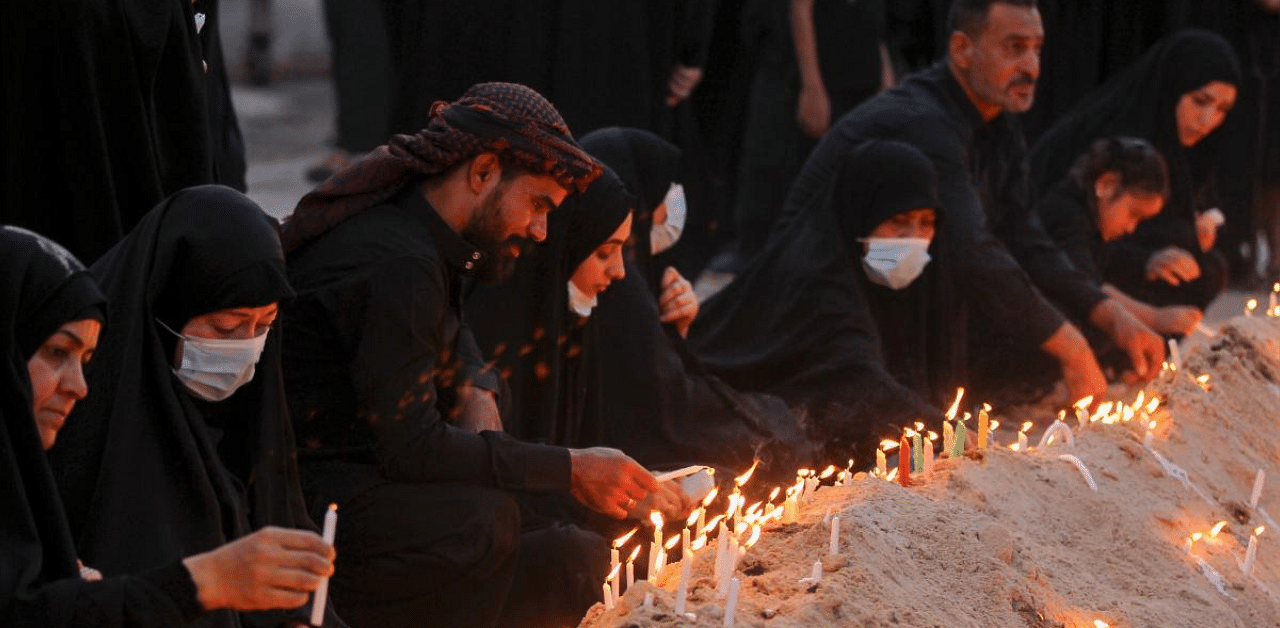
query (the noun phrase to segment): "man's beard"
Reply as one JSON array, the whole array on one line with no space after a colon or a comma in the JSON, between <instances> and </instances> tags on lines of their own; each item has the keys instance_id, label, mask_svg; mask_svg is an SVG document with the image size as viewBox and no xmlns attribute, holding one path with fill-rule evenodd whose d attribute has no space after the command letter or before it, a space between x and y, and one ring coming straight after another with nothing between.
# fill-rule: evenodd
<instances>
[{"instance_id":1,"label":"man's beard","mask_svg":"<svg viewBox=\"0 0 1280 628\"><path fill-rule=\"evenodd\" d=\"M500 184L482 201L480 206L462 233L463 237L484 254L484 258L478 265L473 278L482 283L503 283L513 275L517 259L531 243L527 238L517 236L503 237L505 229L499 200L506 186Z\"/></svg>"}]
</instances>

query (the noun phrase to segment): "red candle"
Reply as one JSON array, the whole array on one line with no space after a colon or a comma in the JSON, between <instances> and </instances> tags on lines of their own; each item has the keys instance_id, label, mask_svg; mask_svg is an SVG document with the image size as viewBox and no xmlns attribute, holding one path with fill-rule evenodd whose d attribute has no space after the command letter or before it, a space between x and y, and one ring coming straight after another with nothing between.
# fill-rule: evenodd
<instances>
[{"instance_id":1,"label":"red candle","mask_svg":"<svg viewBox=\"0 0 1280 628\"><path fill-rule=\"evenodd\" d=\"M901 438L899 449L898 470L898 481L903 487L911 486L911 481L910 477L911 471L911 445L908 437L904 434Z\"/></svg>"}]
</instances>

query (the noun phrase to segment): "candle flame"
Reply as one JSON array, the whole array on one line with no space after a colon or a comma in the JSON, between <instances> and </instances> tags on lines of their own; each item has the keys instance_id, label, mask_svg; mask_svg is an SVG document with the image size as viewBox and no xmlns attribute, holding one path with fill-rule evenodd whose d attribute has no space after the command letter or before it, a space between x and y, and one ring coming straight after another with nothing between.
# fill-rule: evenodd
<instances>
[{"instance_id":1,"label":"candle flame","mask_svg":"<svg viewBox=\"0 0 1280 628\"><path fill-rule=\"evenodd\" d=\"M833 465L830 465L824 469L818 477L821 479L824 479L828 478L836 472L837 468Z\"/></svg>"},{"instance_id":2,"label":"candle flame","mask_svg":"<svg viewBox=\"0 0 1280 628\"><path fill-rule=\"evenodd\" d=\"M1075 408L1083 410L1088 408L1092 404L1094 397L1091 395L1083 398L1079 400L1073 405Z\"/></svg>"},{"instance_id":3,"label":"candle flame","mask_svg":"<svg viewBox=\"0 0 1280 628\"><path fill-rule=\"evenodd\" d=\"M899 442L894 440L884 439L886 440L882 440L880 446L881 450L887 452L899 446Z\"/></svg>"},{"instance_id":4,"label":"candle flame","mask_svg":"<svg viewBox=\"0 0 1280 628\"><path fill-rule=\"evenodd\" d=\"M703 499L701 503L704 508L709 506L711 502L715 499L718 494L718 487L711 490Z\"/></svg>"},{"instance_id":5,"label":"candle flame","mask_svg":"<svg viewBox=\"0 0 1280 628\"><path fill-rule=\"evenodd\" d=\"M1032 421L1025 421L1022 425L1020 433L1027 433L1034 425Z\"/></svg>"},{"instance_id":6,"label":"candle flame","mask_svg":"<svg viewBox=\"0 0 1280 628\"><path fill-rule=\"evenodd\" d=\"M797 476L801 478L807 477L815 472L812 469L802 468L797 470Z\"/></svg>"},{"instance_id":7,"label":"candle flame","mask_svg":"<svg viewBox=\"0 0 1280 628\"><path fill-rule=\"evenodd\" d=\"M721 520L726 517L723 515L717 515L705 524L703 528L698 531L699 535L704 536L717 527Z\"/></svg>"},{"instance_id":8,"label":"candle flame","mask_svg":"<svg viewBox=\"0 0 1280 628\"><path fill-rule=\"evenodd\" d=\"M690 549L694 551L700 550L706 546L708 540L705 534L697 537L690 545Z\"/></svg>"},{"instance_id":9,"label":"candle flame","mask_svg":"<svg viewBox=\"0 0 1280 628\"><path fill-rule=\"evenodd\" d=\"M1227 524L1228 522L1224 520L1217 523L1211 530L1209 534L1210 538L1215 538Z\"/></svg>"},{"instance_id":10,"label":"candle flame","mask_svg":"<svg viewBox=\"0 0 1280 628\"><path fill-rule=\"evenodd\" d=\"M634 562L638 555L641 549L641 545L637 545L629 556L626 562Z\"/></svg>"},{"instance_id":11,"label":"candle flame","mask_svg":"<svg viewBox=\"0 0 1280 628\"><path fill-rule=\"evenodd\" d=\"M338 505L335 503L331 503L329 506L329 510L335 512L338 510Z\"/></svg>"},{"instance_id":12,"label":"candle flame","mask_svg":"<svg viewBox=\"0 0 1280 628\"><path fill-rule=\"evenodd\" d=\"M905 436L909 437L913 437L917 435L917 432L911 428L907 427L909 428L904 428L904 432Z\"/></svg>"},{"instance_id":13,"label":"candle flame","mask_svg":"<svg viewBox=\"0 0 1280 628\"><path fill-rule=\"evenodd\" d=\"M759 524L751 526L751 534L744 546L744 548L749 548L755 545L760 539L762 530Z\"/></svg>"},{"instance_id":14,"label":"candle flame","mask_svg":"<svg viewBox=\"0 0 1280 628\"><path fill-rule=\"evenodd\" d=\"M947 420L955 420L956 415L958 408L965 393L965 389L962 387L958 387L956 397L952 404L946 413Z\"/></svg>"},{"instance_id":15,"label":"candle flame","mask_svg":"<svg viewBox=\"0 0 1280 628\"><path fill-rule=\"evenodd\" d=\"M1009 449L1016 452L1020 450L1020 444L1018 443L1014 443L1010 445L1009 444Z\"/></svg>"},{"instance_id":16,"label":"candle flame","mask_svg":"<svg viewBox=\"0 0 1280 628\"><path fill-rule=\"evenodd\" d=\"M924 431L924 423L922 422L915 422L914 425L916 430L922 432Z\"/></svg>"},{"instance_id":17,"label":"candle flame","mask_svg":"<svg viewBox=\"0 0 1280 628\"><path fill-rule=\"evenodd\" d=\"M767 502L772 502L776 499L780 492L781 487L775 487L771 492L768 498Z\"/></svg>"},{"instance_id":18,"label":"candle flame","mask_svg":"<svg viewBox=\"0 0 1280 628\"><path fill-rule=\"evenodd\" d=\"M1256 536L1260 536L1265 530L1265 526L1258 526L1258 527L1254 529L1254 531L1253 535Z\"/></svg>"},{"instance_id":19,"label":"candle flame","mask_svg":"<svg viewBox=\"0 0 1280 628\"><path fill-rule=\"evenodd\" d=\"M608 575L606 579L607 582L610 582L614 580L618 577L621 566L620 562L619 564L614 565L612 569Z\"/></svg>"},{"instance_id":20,"label":"candle flame","mask_svg":"<svg viewBox=\"0 0 1280 628\"><path fill-rule=\"evenodd\" d=\"M649 518L652 523L657 530L661 530L664 522L661 513L657 511L651 511Z\"/></svg>"},{"instance_id":21,"label":"candle flame","mask_svg":"<svg viewBox=\"0 0 1280 628\"><path fill-rule=\"evenodd\" d=\"M897 477L898 471L898 467L894 467L890 469L885 478L886 480L890 482L894 481Z\"/></svg>"},{"instance_id":22,"label":"candle flame","mask_svg":"<svg viewBox=\"0 0 1280 628\"><path fill-rule=\"evenodd\" d=\"M1161 402L1161 400L1157 397L1153 397L1148 403L1143 410L1149 414L1153 412L1157 409Z\"/></svg>"},{"instance_id":23,"label":"candle flame","mask_svg":"<svg viewBox=\"0 0 1280 628\"><path fill-rule=\"evenodd\" d=\"M621 536L614 540L613 545L614 548L620 548L629 541L634 534L639 530L639 526L638 526L627 533Z\"/></svg>"},{"instance_id":24,"label":"candle flame","mask_svg":"<svg viewBox=\"0 0 1280 628\"><path fill-rule=\"evenodd\" d=\"M1280 293L1280 282L1278 282L1273 284L1273 292L1276 292Z\"/></svg>"},{"instance_id":25,"label":"candle flame","mask_svg":"<svg viewBox=\"0 0 1280 628\"><path fill-rule=\"evenodd\" d=\"M752 466L743 474L735 478L735 484L740 487L744 485L752 476L761 460L757 459L753 461Z\"/></svg>"},{"instance_id":26,"label":"candle flame","mask_svg":"<svg viewBox=\"0 0 1280 628\"><path fill-rule=\"evenodd\" d=\"M1145 397L1145 391L1139 391L1132 406L1135 408L1141 408Z\"/></svg>"},{"instance_id":27,"label":"candle flame","mask_svg":"<svg viewBox=\"0 0 1280 628\"><path fill-rule=\"evenodd\" d=\"M1258 301L1255 299L1249 299L1246 305L1246 309L1251 312L1257 309L1258 305Z\"/></svg>"},{"instance_id":28,"label":"candle flame","mask_svg":"<svg viewBox=\"0 0 1280 628\"><path fill-rule=\"evenodd\" d=\"M1197 532L1192 534L1190 538L1193 542L1198 541L1203 538L1203 534L1199 532Z\"/></svg>"},{"instance_id":29,"label":"candle flame","mask_svg":"<svg viewBox=\"0 0 1280 628\"><path fill-rule=\"evenodd\" d=\"M937 433L933 431L929 431L927 434L929 440L934 441L938 440L939 437Z\"/></svg>"},{"instance_id":30,"label":"candle flame","mask_svg":"<svg viewBox=\"0 0 1280 628\"><path fill-rule=\"evenodd\" d=\"M968 412L965 412L961 420L961 422L963 422L968 420L972 417L972 413Z\"/></svg>"},{"instance_id":31,"label":"candle flame","mask_svg":"<svg viewBox=\"0 0 1280 628\"><path fill-rule=\"evenodd\" d=\"M686 520L686 527L690 527L694 526L697 522L700 515L704 515L705 511L701 508L697 508L692 511L690 515Z\"/></svg>"},{"instance_id":32,"label":"candle flame","mask_svg":"<svg viewBox=\"0 0 1280 628\"><path fill-rule=\"evenodd\" d=\"M1094 624L1095 628L1110 628L1109 624L1099 619L1095 619Z\"/></svg>"},{"instance_id":33,"label":"candle flame","mask_svg":"<svg viewBox=\"0 0 1280 628\"><path fill-rule=\"evenodd\" d=\"M673 549L677 543L679 543L682 537L679 535L675 535L663 543L664 549L669 550Z\"/></svg>"},{"instance_id":34,"label":"candle flame","mask_svg":"<svg viewBox=\"0 0 1280 628\"><path fill-rule=\"evenodd\" d=\"M989 423L989 429L993 432L999 429L1000 421L993 419L991 419Z\"/></svg>"},{"instance_id":35,"label":"candle flame","mask_svg":"<svg viewBox=\"0 0 1280 628\"><path fill-rule=\"evenodd\" d=\"M1156 421L1153 420L1149 422L1148 429L1152 430L1156 429L1157 425Z\"/></svg>"}]
</instances>

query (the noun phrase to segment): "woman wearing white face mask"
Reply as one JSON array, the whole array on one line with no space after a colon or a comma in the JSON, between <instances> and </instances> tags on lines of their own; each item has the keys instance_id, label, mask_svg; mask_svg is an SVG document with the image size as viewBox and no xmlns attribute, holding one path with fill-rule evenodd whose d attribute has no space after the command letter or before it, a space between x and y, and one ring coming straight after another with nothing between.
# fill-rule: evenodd
<instances>
[{"instance_id":1,"label":"woman wearing white face mask","mask_svg":"<svg viewBox=\"0 0 1280 628\"><path fill-rule=\"evenodd\" d=\"M108 574L142 572L225 544L267 525L312 530L297 478L292 430L286 408L280 369L279 334L271 329L281 303L292 299L275 221L244 195L219 185L185 189L162 202L125 238L90 268L109 299L112 325L102 336L88 386L100 392L79 403L49 455L83 560ZM245 620L225 609L204 620L208 626L239 627ZM294 620L288 613L253 620L283 626Z\"/></svg>"},{"instance_id":2,"label":"woman wearing white face mask","mask_svg":"<svg viewBox=\"0 0 1280 628\"><path fill-rule=\"evenodd\" d=\"M690 344L712 371L739 388L772 392L807 414L810 436L830 459L870 460L877 443L913 421L936 422L942 416L937 408L948 401L963 378L964 323L957 313L935 231L941 217L932 162L909 145L892 141L870 141L848 152L820 207L804 213L805 219L792 222L725 290L708 300L690 332Z\"/></svg>"}]
</instances>

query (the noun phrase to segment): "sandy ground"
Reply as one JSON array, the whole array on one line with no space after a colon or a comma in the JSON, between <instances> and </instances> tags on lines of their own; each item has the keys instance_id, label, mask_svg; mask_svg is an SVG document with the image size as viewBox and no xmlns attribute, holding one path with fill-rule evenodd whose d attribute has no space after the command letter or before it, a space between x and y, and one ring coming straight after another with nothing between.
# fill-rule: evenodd
<instances>
[{"instance_id":1,"label":"sandy ground","mask_svg":"<svg viewBox=\"0 0 1280 628\"><path fill-rule=\"evenodd\" d=\"M1142 444L1148 418L1078 426L1073 419L1074 445L1062 440L1037 449L1038 433L1031 433L1031 452L1018 453L999 443L960 459L939 461L933 475L909 489L868 475L820 489L801 508L797 523L768 524L758 544L747 550L735 574L742 586L736 625L756 627L844 626L865 627L1038 627L1096 628L1095 620L1113 627L1280 627L1280 531L1265 511L1280 513L1280 440L1280 319L1260 315L1230 319L1216 338L1187 341L1180 371L1166 373L1142 393L1162 399L1149 447ZM676 626L721 626L724 601L716 598L712 576L715 541L695 556L688 609L697 618L677 617L672 610L681 565L668 565L654 589L638 584L611 611L598 604L582 621L583 627ZM1255 567L1248 577L1241 568L1250 536L1258 525L1272 528L1259 536ZM829 526L822 521L829 512L842 520L838 559L828 558ZM1274 472L1255 510L1248 505L1258 468ZM805 582L815 560L825 560L828 570L817 587ZM1092 491L1076 467L1058 456L1077 455L1098 486ZM999 441L1016 439L1016 422L1006 419ZM657 591L652 609L642 607L643 592ZM1132 402L1137 391L1124 391L1123 401ZM1209 534L1217 522L1226 522L1215 536ZM1192 378L1209 375L1203 387Z\"/></svg>"}]
</instances>

